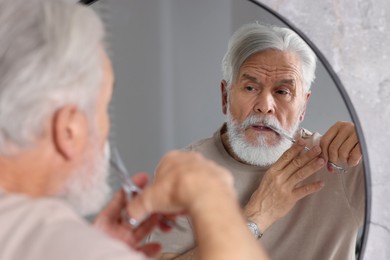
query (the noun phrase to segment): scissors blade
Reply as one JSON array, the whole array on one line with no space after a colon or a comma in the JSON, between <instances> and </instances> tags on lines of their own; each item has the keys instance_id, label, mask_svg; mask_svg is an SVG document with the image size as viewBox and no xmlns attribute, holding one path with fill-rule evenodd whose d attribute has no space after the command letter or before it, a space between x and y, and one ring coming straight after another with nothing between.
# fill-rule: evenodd
<instances>
[{"instance_id":1,"label":"scissors blade","mask_svg":"<svg viewBox=\"0 0 390 260\"><path fill-rule=\"evenodd\" d=\"M115 147L112 147L111 151L110 162L114 169L117 176L120 178L122 186L127 195L132 195L132 193L139 193L142 191L138 186L133 183L129 174L119 154L119 153Z\"/></svg>"}]
</instances>

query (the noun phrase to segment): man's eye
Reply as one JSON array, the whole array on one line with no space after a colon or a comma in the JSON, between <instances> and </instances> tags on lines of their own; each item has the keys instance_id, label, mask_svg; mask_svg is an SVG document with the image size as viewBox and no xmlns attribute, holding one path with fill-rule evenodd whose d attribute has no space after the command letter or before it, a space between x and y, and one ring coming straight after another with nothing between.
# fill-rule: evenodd
<instances>
[{"instance_id":1,"label":"man's eye","mask_svg":"<svg viewBox=\"0 0 390 260\"><path fill-rule=\"evenodd\" d=\"M287 95L291 93L287 90L279 89L281 90L277 90L276 93L283 95Z\"/></svg>"},{"instance_id":2,"label":"man's eye","mask_svg":"<svg viewBox=\"0 0 390 260\"><path fill-rule=\"evenodd\" d=\"M245 90L250 91L251 92L255 90L256 89L252 86L245 86Z\"/></svg>"}]
</instances>

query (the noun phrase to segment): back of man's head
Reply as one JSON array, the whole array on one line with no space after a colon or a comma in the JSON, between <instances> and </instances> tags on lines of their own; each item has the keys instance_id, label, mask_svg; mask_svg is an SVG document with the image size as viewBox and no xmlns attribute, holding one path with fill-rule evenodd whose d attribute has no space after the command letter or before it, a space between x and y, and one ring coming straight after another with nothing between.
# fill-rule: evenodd
<instances>
[{"instance_id":1,"label":"back of man's head","mask_svg":"<svg viewBox=\"0 0 390 260\"><path fill-rule=\"evenodd\" d=\"M91 119L102 76L102 62L98 52L102 46L104 34L102 24L94 12L88 8L65 0L0 0L0 144L0 154L7 154L12 153L12 148L22 148L30 145L42 134L44 120L53 114L57 109L65 104L74 104L86 113Z\"/></svg>"},{"instance_id":2,"label":"back of man's head","mask_svg":"<svg viewBox=\"0 0 390 260\"><path fill-rule=\"evenodd\" d=\"M316 58L314 53L304 40L298 36L295 32L290 29L274 26L264 25L257 23L251 23L243 26L236 31L229 40L228 49L222 61L222 70L224 79L228 84L228 88L235 79L243 63L252 55L268 49L272 49L295 53L299 58L302 65L302 72L304 88L307 92L315 78Z\"/></svg>"}]
</instances>

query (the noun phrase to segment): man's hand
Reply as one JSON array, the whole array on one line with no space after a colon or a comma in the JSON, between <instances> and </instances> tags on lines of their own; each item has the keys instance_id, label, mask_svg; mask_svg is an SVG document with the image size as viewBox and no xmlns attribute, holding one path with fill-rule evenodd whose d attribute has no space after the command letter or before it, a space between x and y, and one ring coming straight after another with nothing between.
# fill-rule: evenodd
<instances>
[{"instance_id":1,"label":"man's hand","mask_svg":"<svg viewBox=\"0 0 390 260\"><path fill-rule=\"evenodd\" d=\"M172 214L185 213L191 214L200 209L205 201L210 200L210 197L216 198L220 197L237 199L233 185L233 179L231 175L227 170L204 158L201 154L194 152L181 152L175 151L167 154L160 162L156 170L155 182L150 186L145 188L143 192L134 198L128 205L128 211L130 216L139 221L151 214L156 213Z\"/></svg>"},{"instance_id":2,"label":"man's hand","mask_svg":"<svg viewBox=\"0 0 390 260\"><path fill-rule=\"evenodd\" d=\"M145 252L148 256L152 256L159 251L159 245L149 244L141 248L137 245L147 233L157 226L161 215L173 215L187 212L191 217L198 243L198 255L200 259L253 259L268 259L265 252L248 230L240 210L233 184L233 178L229 171L206 159L200 154L193 152L171 152L163 158L157 168L155 181L152 185L145 188L126 204L124 194L120 192L97 219L95 225L114 237L123 240L129 245ZM142 223L139 227L132 229L122 223L121 212L125 207L132 220ZM133 179L135 183L142 187L148 182L143 175ZM238 241L230 238L235 236L240 237ZM222 219L220 216L222 211L224 215Z\"/></svg>"},{"instance_id":3,"label":"man's hand","mask_svg":"<svg viewBox=\"0 0 390 260\"><path fill-rule=\"evenodd\" d=\"M319 157L321 150L319 146L313 147L310 151L302 153L304 149L305 144L303 140L299 140L293 146L282 155L279 159L265 174L261 182L259 187L252 195L244 210L244 214L251 220L255 222L263 232L274 222L288 213L296 203L299 200L307 196L320 190L325 184L321 181L317 181L307 184L303 184L302 182L325 165L325 160Z\"/></svg>"},{"instance_id":4,"label":"man's hand","mask_svg":"<svg viewBox=\"0 0 390 260\"><path fill-rule=\"evenodd\" d=\"M222 259L226 260L247 259L268 259L265 252L249 231L240 210L233 184L233 178L229 171L213 162L206 159L200 154L193 152L172 152L163 158L156 170L155 182L152 186L145 188L144 192L136 197L129 203L128 208L129 215L139 220L152 213L172 213L187 212L191 217L192 223L198 246L196 253L197 259ZM231 239L237 236L241 239Z\"/></svg>"},{"instance_id":5,"label":"man's hand","mask_svg":"<svg viewBox=\"0 0 390 260\"><path fill-rule=\"evenodd\" d=\"M158 225L158 216L153 215L142 223L137 229L131 229L122 216L123 211L126 207L127 202L125 193L121 190L116 193L116 194L112 200L103 211L99 213L94 222L94 226L114 238L122 241L132 248L137 249L150 257L154 257L159 253L161 248L159 244L154 243L146 244L141 246L141 243L146 236ZM144 188L148 181L148 175L140 173L136 175L132 178L134 183L139 187Z\"/></svg>"},{"instance_id":6,"label":"man's hand","mask_svg":"<svg viewBox=\"0 0 390 260\"><path fill-rule=\"evenodd\" d=\"M322 149L322 155L326 162L330 161L336 164L342 164L347 165L350 167L356 166L360 162L362 155L354 124L350 122L336 122L321 138L320 145ZM332 172L335 170L331 167L328 167L328 171Z\"/></svg>"},{"instance_id":7,"label":"man's hand","mask_svg":"<svg viewBox=\"0 0 390 260\"><path fill-rule=\"evenodd\" d=\"M194 152L169 152L161 161L156 170L156 176L155 181L152 185L145 187L148 181L148 176L145 174L139 174L133 177L134 183L141 188L143 188L143 192L134 196L130 202L126 201L124 192L119 191L108 205L97 217L94 223L95 227L99 228L112 237L121 240L131 247L139 250L150 256L154 256L160 252L160 244L147 244L140 247L140 242L155 228L158 226L164 230L169 230L168 226L161 222L161 213L174 219L175 215L185 212L193 215L205 213L203 209L207 201L215 200L228 201L236 201L236 196L233 185L233 179L229 172L215 163L205 159L202 155ZM143 224L134 229L122 219L123 208L127 210L130 217Z\"/></svg>"}]
</instances>

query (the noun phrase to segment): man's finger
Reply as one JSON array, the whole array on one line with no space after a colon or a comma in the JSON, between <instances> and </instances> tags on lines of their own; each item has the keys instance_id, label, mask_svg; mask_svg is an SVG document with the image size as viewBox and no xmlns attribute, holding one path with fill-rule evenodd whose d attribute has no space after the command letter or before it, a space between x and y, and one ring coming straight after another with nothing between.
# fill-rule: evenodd
<instances>
[{"instance_id":1,"label":"man's finger","mask_svg":"<svg viewBox=\"0 0 390 260\"><path fill-rule=\"evenodd\" d=\"M145 173L141 172L143 173L138 173L132 176L132 180L134 183L136 185L141 188L144 188L147 184L149 180L149 177L147 173Z\"/></svg>"},{"instance_id":2,"label":"man's finger","mask_svg":"<svg viewBox=\"0 0 390 260\"><path fill-rule=\"evenodd\" d=\"M135 240L139 243L140 242L153 231L155 227L157 227L159 223L159 219L160 219L158 215L154 214L147 219L142 222L134 231L133 229L133 236Z\"/></svg>"},{"instance_id":3,"label":"man's finger","mask_svg":"<svg viewBox=\"0 0 390 260\"><path fill-rule=\"evenodd\" d=\"M279 172L284 170L286 166L288 166L294 158L295 158L304 150L306 143L301 139L299 139L294 145L282 154L282 155L272 167L274 170L279 171Z\"/></svg>"},{"instance_id":4,"label":"man's finger","mask_svg":"<svg viewBox=\"0 0 390 260\"><path fill-rule=\"evenodd\" d=\"M154 183L154 184L145 188L143 192L134 197L127 205L127 211L129 216L135 221L139 223L148 218L151 214L159 212L162 213L179 213L184 209L178 208L176 209L171 200L170 196L164 187L161 183Z\"/></svg>"},{"instance_id":5,"label":"man's finger","mask_svg":"<svg viewBox=\"0 0 390 260\"><path fill-rule=\"evenodd\" d=\"M329 146L338 133L338 129L337 124L335 124L321 137L320 142L320 146L322 150L322 156L327 162L329 159L328 153L329 147Z\"/></svg>"},{"instance_id":6,"label":"man's finger","mask_svg":"<svg viewBox=\"0 0 390 260\"><path fill-rule=\"evenodd\" d=\"M297 201L309 195L319 191L320 190L324 187L325 183L322 181L317 181L315 182L301 186L302 187L296 188L293 192L293 194Z\"/></svg>"},{"instance_id":7,"label":"man's finger","mask_svg":"<svg viewBox=\"0 0 390 260\"><path fill-rule=\"evenodd\" d=\"M352 167L357 165L360 161L362 157L361 149L359 143L358 144L357 143L350 154L350 157L348 158L348 162L347 162L349 167Z\"/></svg>"},{"instance_id":8,"label":"man's finger","mask_svg":"<svg viewBox=\"0 0 390 260\"><path fill-rule=\"evenodd\" d=\"M340 150L344 145L348 146L348 144L346 144L346 142L352 134L352 133L353 132L344 130L345 131L339 131L338 133L329 145L327 151L323 151L323 153L327 153L328 155L328 161L330 161L334 163L340 163Z\"/></svg>"},{"instance_id":9,"label":"man's finger","mask_svg":"<svg viewBox=\"0 0 390 260\"><path fill-rule=\"evenodd\" d=\"M294 186L301 182L307 178L312 175L320 169L325 165L325 160L322 158L316 158L314 159L313 159L303 167L299 169L293 174L292 174L288 180L290 183L290 185Z\"/></svg>"},{"instance_id":10,"label":"man's finger","mask_svg":"<svg viewBox=\"0 0 390 260\"><path fill-rule=\"evenodd\" d=\"M149 205L152 200L153 202L153 196L151 194L152 191L150 191L152 186L148 186L150 187L145 188L142 193L138 194L131 199L127 204L126 208L129 216L132 220L138 223L140 223L144 220L151 214L152 214L153 209L151 205Z\"/></svg>"},{"instance_id":11,"label":"man's finger","mask_svg":"<svg viewBox=\"0 0 390 260\"><path fill-rule=\"evenodd\" d=\"M283 169L283 173L286 177L286 179L290 178L294 173L301 169L309 163L314 159L318 157L321 153L321 148L318 146L314 146L313 148L306 152L299 155L292 159L290 163ZM302 177L306 177L303 174Z\"/></svg>"},{"instance_id":12,"label":"man's finger","mask_svg":"<svg viewBox=\"0 0 390 260\"><path fill-rule=\"evenodd\" d=\"M339 149L339 161L343 164L349 163L348 162L349 158L353 150L356 146L358 144L358 140L356 135L355 133L348 137L348 138Z\"/></svg>"}]
</instances>

